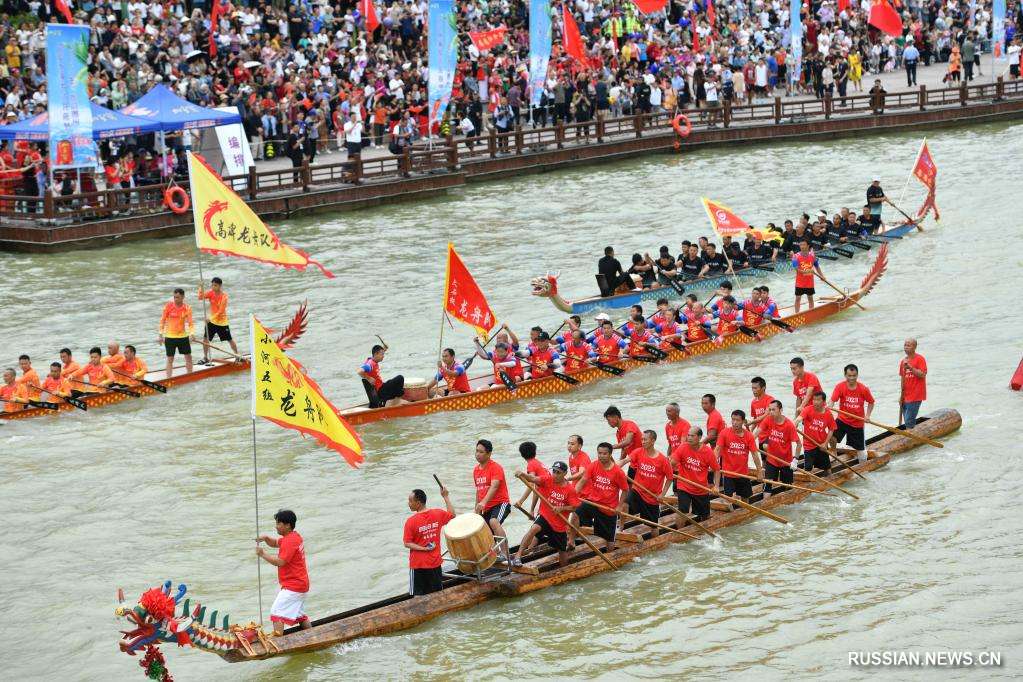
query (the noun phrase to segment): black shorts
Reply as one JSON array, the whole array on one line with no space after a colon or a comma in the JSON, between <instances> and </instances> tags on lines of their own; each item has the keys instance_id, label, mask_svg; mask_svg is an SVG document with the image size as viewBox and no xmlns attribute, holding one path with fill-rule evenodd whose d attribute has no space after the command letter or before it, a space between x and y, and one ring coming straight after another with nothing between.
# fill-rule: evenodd
<instances>
[{"instance_id":1,"label":"black shorts","mask_svg":"<svg viewBox=\"0 0 1023 682\"><path fill-rule=\"evenodd\" d=\"M834 433L837 442L842 442L844 440L848 447L855 450L861 450L865 449L865 441L864 428L851 426L840 419L836 420L837 427Z\"/></svg>"},{"instance_id":2,"label":"black shorts","mask_svg":"<svg viewBox=\"0 0 1023 682\"><path fill-rule=\"evenodd\" d=\"M615 536L617 515L609 515L584 502L575 510L582 526L592 526L596 535L608 542L613 542Z\"/></svg>"},{"instance_id":3,"label":"black shorts","mask_svg":"<svg viewBox=\"0 0 1023 682\"><path fill-rule=\"evenodd\" d=\"M683 490L676 489L676 493L678 501L678 508L685 513L691 513L700 521L709 518L711 510L710 503L711 498L709 494L694 495Z\"/></svg>"},{"instance_id":4,"label":"black shorts","mask_svg":"<svg viewBox=\"0 0 1023 682\"><path fill-rule=\"evenodd\" d=\"M764 479L771 481L779 481L783 483L792 484L794 480L793 470L786 466L777 466L768 461L764 462ZM773 488L769 484L765 484L765 492L773 492ZM778 488L779 492L786 490L779 486Z\"/></svg>"},{"instance_id":5,"label":"black shorts","mask_svg":"<svg viewBox=\"0 0 1023 682\"><path fill-rule=\"evenodd\" d=\"M639 493L636 489L631 489L627 495L627 501L629 508L629 513L639 516L647 521L654 522L659 522L660 512L660 505L656 503L651 504L642 499Z\"/></svg>"},{"instance_id":6,"label":"black shorts","mask_svg":"<svg viewBox=\"0 0 1023 682\"><path fill-rule=\"evenodd\" d=\"M550 547L563 552L568 550L568 535L566 531L557 532L553 529L547 519L539 514L533 522L540 528L537 538L542 542L546 542Z\"/></svg>"},{"instance_id":7,"label":"black shorts","mask_svg":"<svg viewBox=\"0 0 1023 682\"><path fill-rule=\"evenodd\" d=\"M723 488L724 494L729 496L736 494L742 498L750 498L752 495L752 481L742 478L723 476Z\"/></svg>"},{"instance_id":8,"label":"black shorts","mask_svg":"<svg viewBox=\"0 0 1023 682\"><path fill-rule=\"evenodd\" d=\"M870 221L874 232L875 231L880 228L881 223L882 219L880 214L875 215L871 214L870 217Z\"/></svg>"},{"instance_id":9,"label":"black shorts","mask_svg":"<svg viewBox=\"0 0 1023 682\"><path fill-rule=\"evenodd\" d=\"M228 325L218 325L211 322L207 322L206 329L206 338L210 341L212 341L216 335L221 341L228 342L232 340L232 336Z\"/></svg>"},{"instance_id":10,"label":"black shorts","mask_svg":"<svg viewBox=\"0 0 1023 682\"><path fill-rule=\"evenodd\" d=\"M410 569L410 573L409 594L413 596L421 596L442 590L442 570L440 566L433 568Z\"/></svg>"},{"instance_id":11,"label":"black shorts","mask_svg":"<svg viewBox=\"0 0 1023 682\"><path fill-rule=\"evenodd\" d=\"M186 337L178 338L171 338L165 337L164 341L167 357L172 357L175 355L175 351L182 355L191 355L190 339Z\"/></svg>"},{"instance_id":12,"label":"black shorts","mask_svg":"<svg viewBox=\"0 0 1023 682\"><path fill-rule=\"evenodd\" d=\"M507 518L510 513L511 507L509 503L505 502L493 506L486 510L482 515L484 519L489 524L490 519L496 519L499 523L503 523Z\"/></svg>"},{"instance_id":13,"label":"black shorts","mask_svg":"<svg viewBox=\"0 0 1023 682\"><path fill-rule=\"evenodd\" d=\"M804 452L804 456L803 469L810 471L815 468L825 470L826 472L830 471L831 466L830 462L830 458L826 452L818 448L812 448Z\"/></svg>"},{"instance_id":14,"label":"black shorts","mask_svg":"<svg viewBox=\"0 0 1023 682\"><path fill-rule=\"evenodd\" d=\"M815 287L803 287L795 286L795 296L806 295L815 295Z\"/></svg>"}]
</instances>

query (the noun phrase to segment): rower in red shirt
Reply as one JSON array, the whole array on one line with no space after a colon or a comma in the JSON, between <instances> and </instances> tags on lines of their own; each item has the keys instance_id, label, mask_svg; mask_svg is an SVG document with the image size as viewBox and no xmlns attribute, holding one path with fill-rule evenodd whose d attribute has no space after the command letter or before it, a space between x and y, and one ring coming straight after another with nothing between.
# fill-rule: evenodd
<instances>
[{"instance_id":1,"label":"rower in red shirt","mask_svg":"<svg viewBox=\"0 0 1023 682\"><path fill-rule=\"evenodd\" d=\"M540 331L535 343L531 342L527 349L519 351L517 355L522 358L530 358L522 369L525 379L539 379L552 376L554 372L562 367L560 356L550 344L549 333Z\"/></svg>"},{"instance_id":2,"label":"rower in red shirt","mask_svg":"<svg viewBox=\"0 0 1023 682\"><path fill-rule=\"evenodd\" d=\"M357 371L357 375L361 378L368 398L368 407L372 409L405 404L404 396L404 376L399 374L385 381L381 378L380 371L381 365L389 348L386 344L374 344L371 349L371 356L367 358Z\"/></svg>"},{"instance_id":3,"label":"rower in red shirt","mask_svg":"<svg viewBox=\"0 0 1023 682\"><path fill-rule=\"evenodd\" d=\"M478 337L473 339L479 357L489 360L493 363L494 381L491 386L504 385L500 375L502 371L514 382L522 381L524 376L521 362L509 345L503 341L499 341L495 344L494 351L487 351L480 345Z\"/></svg>"},{"instance_id":4,"label":"rower in red shirt","mask_svg":"<svg viewBox=\"0 0 1023 682\"><path fill-rule=\"evenodd\" d=\"M477 491L474 511L482 516L490 527L495 538L508 539L502 524L510 512L510 500L504 470L492 457L493 444L487 439L479 439L475 448L475 457L477 464L473 470L473 480ZM508 549L506 544L506 554Z\"/></svg>"},{"instance_id":5,"label":"rower in red shirt","mask_svg":"<svg viewBox=\"0 0 1023 682\"><path fill-rule=\"evenodd\" d=\"M764 478L769 481L773 480L793 484L793 470L797 465L802 448L795 425L783 414L781 401L771 400L767 418L760 423L761 449L766 453L764 459ZM767 496L773 492L770 484L765 484L764 492Z\"/></svg>"},{"instance_id":6,"label":"rower in red shirt","mask_svg":"<svg viewBox=\"0 0 1023 682\"><path fill-rule=\"evenodd\" d=\"M614 461L612 455L613 447L610 443L602 442L597 447L597 461L593 461L576 484L576 490L582 494L582 503L575 511L581 525L593 527L595 535L604 539L607 543L609 552L615 548L614 541L617 524L617 511L624 511L627 507L626 495L629 489L626 475ZM591 501L608 508L616 509L616 513L609 513L586 502Z\"/></svg>"},{"instance_id":7,"label":"rower in red shirt","mask_svg":"<svg viewBox=\"0 0 1023 682\"><path fill-rule=\"evenodd\" d=\"M625 341L615 333L613 323L609 320L603 320L601 323L601 329L599 333L592 335L589 339L597 354L599 361L606 363L620 359L623 351L627 345Z\"/></svg>"},{"instance_id":8,"label":"rower in red shirt","mask_svg":"<svg viewBox=\"0 0 1023 682\"><path fill-rule=\"evenodd\" d=\"M22 372L22 375L16 379L16 384L24 387L28 395L28 399L38 401L40 398L40 392L38 388L41 382L37 372L32 368L30 356L26 354L19 355L19 365Z\"/></svg>"},{"instance_id":9,"label":"rower in red shirt","mask_svg":"<svg viewBox=\"0 0 1023 682\"><path fill-rule=\"evenodd\" d=\"M50 371L41 385L44 394L42 399L53 402L64 402L59 398L68 398L72 397L70 382L61 375L62 364L55 362L50 364Z\"/></svg>"},{"instance_id":10,"label":"rower in red shirt","mask_svg":"<svg viewBox=\"0 0 1023 682\"><path fill-rule=\"evenodd\" d=\"M527 472L516 472L516 476L530 482L549 504L540 503L538 514L522 539L511 565L520 566L523 549L531 547L534 539L547 544L558 551L559 566L566 566L568 562L569 552L574 549L574 540L569 538L567 525L564 519L580 505L580 499L577 492L571 483L566 480L568 466L565 462L557 461L552 465L550 473L544 471L539 475Z\"/></svg>"},{"instance_id":11,"label":"rower in red shirt","mask_svg":"<svg viewBox=\"0 0 1023 682\"><path fill-rule=\"evenodd\" d=\"M712 446L712 448L716 446L716 441L720 433L726 429L727 425L719 411L716 408L716 397L712 394L705 394L701 400L701 408L707 414L707 418L705 426L705 434L702 440L703 444Z\"/></svg>"},{"instance_id":12,"label":"rower in red shirt","mask_svg":"<svg viewBox=\"0 0 1023 682\"><path fill-rule=\"evenodd\" d=\"M586 452L582 450L583 444L583 438L579 435L574 434L568 437L567 446L567 450L569 454L569 475L567 480L574 482L581 478L591 462L590 458Z\"/></svg>"},{"instance_id":13,"label":"rower in red shirt","mask_svg":"<svg viewBox=\"0 0 1023 682\"><path fill-rule=\"evenodd\" d=\"M80 364L73 360L72 355L72 351L68 348L62 348L59 353L60 359L63 364L61 373L63 377L68 377L80 368Z\"/></svg>"},{"instance_id":14,"label":"rower in red shirt","mask_svg":"<svg viewBox=\"0 0 1023 682\"><path fill-rule=\"evenodd\" d=\"M904 343L905 356L900 361L900 374L901 388L900 403L902 407L902 417L905 428L913 428L917 422L917 417L921 404L926 398L926 388L927 364L923 356L917 354L917 340L909 337Z\"/></svg>"},{"instance_id":15,"label":"rower in red shirt","mask_svg":"<svg viewBox=\"0 0 1023 682\"><path fill-rule=\"evenodd\" d=\"M674 314L672 311L672 318L664 322L658 323L654 328L661 341L661 350L669 351L676 347L673 343L685 346L686 340L686 329L674 319Z\"/></svg>"},{"instance_id":16,"label":"rower in red shirt","mask_svg":"<svg viewBox=\"0 0 1023 682\"><path fill-rule=\"evenodd\" d=\"M837 403L839 409L856 417L838 414L833 446L844 439L847 446L857 451L859 464L865 463L868 458L865 444L864 421L861 417L869 418L873 410L875 401L868 387L858 381L858 367L854 364L849 364L844 367L845 381L838 384L833 391L828 405L829 409Z\"/></svg>"},{"instance_id":17,"label":"rower in red shirt","mask_svg":"<svg viewBox=\"0 0 1023 682\"><path fill-rule=\"evenodd\" d=\"M457 362L454 350L446 347L442 352L442 359L437 363L438 371L427 387L430 397L440 397L472 392L466 371L462 363Z\"/></svg>"},{"instance_id":18,"label":"rower in red shirt","mask_svg":"<svg viewBox=\"0 0 1023 682\"><path fill-rule=\"evenodd\" d=\"M720 308L715 312L714 317L719 320L716 331L719 336L717 340L719 340L721 335L732 333L738 330L739 325L744 325L744 319L742 313L737 306L735 298L731 295L727 295L722 299Z\"/></svg>"},{"instance_id":19,"label":"rower in red shirt","mask_svg":"<svg viewBox=\"0 0 1023 682\"><path fill-rule=\"evenodd\" d=\"M651 356L650 348L657 348L660 342L658 338L652 334L645 326L645 318L641 315L636 315L632 320L631 325L627 325L624 330L624 335L629 341L629 354L631 357L642 356Z\"/></svg>"},{"instance_id":20,"label":"rower in red shirt","mask_svg":"<svg viewBox=\"0 0 1023 682\"><path fill-rule=\"evenodd\" d=\"M794 310L797 315L800 311L801 297L805 295L807 299L809 310L814 308L814 297L815 291L814 272L820 277L824 277L818 259L810 248L809 240L804 239L799 242L799 253L793 254L792 263L796 271L795 280L795 306Z\"/></svg>"},{"instance_id":21,"label":"rower in red shirt","mask_svg":"<svg viewBox=\"0 0 1023 682\"><path fill-rule=\"evenodd\" d=\"M526 463L526 472L535 477L540 478L548 473L546 468L536 457L537 445L533 442L527 441L520 444L519 449L519 454ZM522 510L522 504L531 493L527 487L514 505ZM529 513L530 517L536 514L537 497L533 496Z\"/></svg>"},{"instance_id":22,"label":"rower in red shirt","mask_svg":"<svg viewBox=\"0 0 1023 682\"><path fill-rule=\"evenodd\" d=\"M92 347L90 351L90 362L74 372L68 378L70 383L76 387L73 391L73 397L79 397L86 393L103 393L105 387L116 382L116 378L108 367L100 362L102 353L100 347ZM87 382L82 379L88 378Z\"/></svg>"},{"instance_id":23,"label":"rower in red shirt","mask_svg":"<svg viewBox=\"0 0 1023 682\"><path fill-rule=\"evenodd\" d=\"M440 493L445 503L445 509L426 509L427 496L423 490L415 489L409 494L408 505L413 514L405 521L403 536L404 546L409 549L409 565L410 569L409 592L414 598L442 590L442 561L440 543L441 528L455 517L456 513L446 488L440 487Z\"/></svg>"},{"instance_id":24,"label":"rower in red shirt","mask_svg":"<svg viewBox=\"0 0 1023 682\"><path fill-rule=\"evenodd\" d=\"M775 399L766 392L766 382L762 377L756 376L751 381L751 388L753 396L750 405L750 420L747 426L751 430L756 432L759 425L768 415L769 404ZM763 436L759 440L762 444L767 436Z\"/></svg>"},{"instance_id":25,"label":"rower in red shirt","mask_svg":"<svg viewBox=\"0 0 1023 682\"><path fill-rule=\"evenodd\" d=\"M803 468L811 472L815 467L824 470L825 475L829 474L831 466L829 454L815 443L826 445L837 426L831 412L826 409L825 402L827 398L825 392L817 390L813 395L811 405L803 409L798 415L794 423L796 427L802 426L804 434L803 446L804 450L804 457Z\"/></svg>"},{"instance_id":26,"label":"rower in red shirt","mask_svg":"<svg viewBox=\"0 0 1023 682\"><path fill-rule=\"evenodd\" d=\"M677 508L682 512L687 514L691 511L698 522L709 518L711 512L710 501L710 494L686 481L704 484L705 480L715 489L720 489L720 465L716 456L710 446L702 443L703 431L699 426L693 426L688 432L686 441L672 451L671 460L676 477L674 487L678 501ZM688 519L681 517L677 519L677 527L681 528Z\"/></svg>"},{"instance_id":27,"label":"rower in red shirt","mask_svg":"<svg viewBox=\"0 0 1023 682\"><path fill-rule=\"evenodd\" d=\"M616 429L616 440L612 450L621 450L618 466L623 466L629 452L640 446L642 438L642 431L634 421L623 419L620 410L614 405L607 407L603 415L608 425ZM630 478L634 476L634 471L631 467L628 473Z\"/></svg>"},{"instance_id":28,"label":"rower in red shirt","mask_svg":"<svg viewBox=\"0 0 1023 682\"><path fill-rule=\"evenodd\" d=\"M661 452L655 449L656 431L646 429L642 434L641 447L633 449L629 454L630 466L636 473L629 477L636 481L626 498L631 513L651 522L660 523L660 506L673 478L670 460ZM657 537L660 529L652 527L652 537Z\"/></svg>"},{"instance_id":29,"label":"rower in red shirt","mask_svg":"<svg viewBox=\"0 0 1023 682\"><path fill-rule=\"evenodd\" d=\"M281 589L270 610L270 616L276 636L281 636L286 626L300 624L302 629L311 629L311 623L304 611L304 604L310 584L307 570L303 539L294 529L298 518L293 511L284 509L277 512L274 517L277 533L281 536L278 540L268 535L257 536L256 555L278 568L278 579ZM279 549L276 557L269 555L263 548L258 546L259 541Z\"/></svg>"},{"instance_id":30,"label":"rower in red shirt","mask_svg":"<svg viewBox=\"0 0 1023 682\"><path fill-rule=\"evenodd\" d=\"M796 412L797 416L809 405L813 394L817 391L823 390L819 380L816 375L805 371L804 364L804 360L800 357L794 357L790 362L790 369L794 378L793 383L793 394L796 399Z\"/></svg>"},{"instance_id":31,"label":"rower in red shirt","mask_svg":"<svg viewBox=\"0 0 1023 682\"><path fill-rule=\"evenodd\" d=\"M646 323L649 329L656 329L660 326L670 324L675 322L675 312L671 309L669 300L666 298L661 298L656 301L657 310Z\"/></svg>"},{"instance_id":32,"label":"rower in red shirt","mask_svg":"<svg viewBox=\"0 0 1023 682\"><path fill-rule=\"evenodd\" d=\"M731 427L725 429L719 434L716 449L721 461L724 494L728 496L738 495L748 501L752 494L752 482L748 479L730 475L736 472L748 476L749 466L749 456L752 455L756 471L757 478L763 478L763 470L756 439L752 432L745 428L746 414L741 410L734 410L731 414Z\"/></svg>"},{"instance_id":33,"label":"rower in red shirt","mask_svg":"<svg viewBox=\"0 0 1023 682\"><path fill-rule=\"evenodd\" d=\"M771 317L775 317L777 313L777 306L773 301L769 300L769 296L763 293L763 288L758 286L753 288L751 294L751 298L741 302L737 306L742 310L746 325L753 327L760 325L764 320L765 316Z\"/></svg>"},{"instance_id":34,"label":"rower in red shirt","mask_svg":"<svg viewBox=\"0 0 1023 682\"><path fill-rule=\"evenodd\" d=\"M571 338L559 346L559 350L566 356L565 372L573 372L588 368L590 359L600 360L593 348L585 340L584 333L579 329L573 329L570 334Z\"/></svg>"},{"instance_id":35,"label":"rower in red shirt","mask_svg":"<svg viewBox=\"0 0 1023 682\"><path fill-rule=\"evenodd\" d=\"M0 409L6 413L15 412L28 408L28 389L23 385L16 384L16 373L11 367L3 371L3 383L0 387L0 401L4 401Z\"/></svg>"},{"instance_id":36,"label":"rower in red shirt","mask_svg":"<svg viewBox=\"0 0 1023 682\"><path fill-rule=\"evenodd\" d=\"M680 416L680 405L676 402L671 402L666 406L665 411L667 419L665 426L665 432L667 444L667 452L672 452L684 442L691 428L690 423Z\"/></svg>"},{"instance_id":37,"label":"rower in red shirt","mask_svg":"<svg viewBox=\"0 0 1023 682\"><path fill-rule=\"evenodd\" d=\"M707 339L708 335L706 331L712 323L712 318L705 310L703 304L699 302L695 302L690 309L684 308L679 310L679 319L686 327L686 331L688 342L695 342Z\"/></svg>"},{"instance_id":38,"label":"rower in red shirt","mask_svg":"<svg viewBox=\"0 0 1023 682\"><path fill-rule=\"evenodd\" d=\"M140 380L143 379L149 370L145 362L137 356L137 351L134 345L129 344L125 346L123 358L116 368L111 363L106 366L117 376L117 381L111 385L116 385L131 388L141 385Z\"/></svg>"},{"instance_id":39,"label":"rower in red shirt","mask_svg":"<svg viewBox=\"0 0 1023 682\"><path fill-rule=\"evenodd\" d=\"M108 355L102 358L101 359L101 363L110 367L111 370L119 370L124 361L124 357L120 352L120 348L118 342L108 342Z\"/></svg>"}]
</instances>

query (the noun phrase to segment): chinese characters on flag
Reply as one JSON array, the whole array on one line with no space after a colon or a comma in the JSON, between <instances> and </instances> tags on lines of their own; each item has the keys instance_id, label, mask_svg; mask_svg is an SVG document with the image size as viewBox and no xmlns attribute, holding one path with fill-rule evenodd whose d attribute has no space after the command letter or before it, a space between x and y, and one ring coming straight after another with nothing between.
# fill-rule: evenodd
<instances>
[{"instance_id":1,"label":"chinese characters on flag","mask_svg":"<svg viewBox=\"0 0 1023 682\"><path fill-rule=\"evenodd\" d=\"M937 169L929 150L926 140L924 140L913 170L913 175L928 188L928 194L923 207L918 214L918 218L923 218L930 209L934 209L935 219L940 221L940 216L935 202L936 190L936 179Z\"/></svg>"},{"instance_id":2,"label":"chinese characters on flag","mask_svg":"<svg viewBox=\"0 0 1023 682\"><path fill-rule=\"evenodd\" d=\"M714 229L719 236L734 236L748 232L752 229L748 224L736 215L728 208L716 202L714 202L704 197L702 201L706 210L711 223Z\"/></svg>"},{"instance_id":3,"label":"chinese characters on flag","mask_svg":"<svg viewBox=\"0 0 1023 682\"><path fill-rule=\"evenodd\" d=\"M503 42L507 30L506 26L502 26L488 31L474 32L470 32L469 35L476 48L481 52L488 50Z\"/></svg>"},{"instance_id":4,"label":"chinese characters on flag","mask_svg":"<svg viewBox=\"0 0 1023 682\"><path fill-rule=\"evenodd\" d=\"M252 335L252 415L254 420L258 415L285 428L297 430L305 436L311 436L321 444L340 453L351 466L356 467L363 459L361 442L353 430L339 415L337 410L322 394L318 386L308 377L300 364L289 358L273 339L266 329L254 316L250 316Z\"/></svg>"},{"instance_id":5,"label":"chinese characters on flag","mask_svg":"<svg viewBox=\"0 0 1023 682\"><path fill-rule=\"evenodd\" d=\"M198 248L209 253L231 255L303 270L310 264L317 266L328 278L335 276L306 254L282 243L277 237L232 189L228 187L206 163L202 157L189 152L188 159L196 242Z\"/></svg>"},{"instance_id":6,"label":"chinese characters on flag","mask_svg":"<svg viewBox=\"0 0 1023 682\"><path fill-rule=\"evenodd\" d=\"M447 271L445 293L445 311L448 316L474 327L479 335L486 339L490 330L495 326L497 322L483 294L451 243L448 244Z\"/></svg>"}]
</instances>

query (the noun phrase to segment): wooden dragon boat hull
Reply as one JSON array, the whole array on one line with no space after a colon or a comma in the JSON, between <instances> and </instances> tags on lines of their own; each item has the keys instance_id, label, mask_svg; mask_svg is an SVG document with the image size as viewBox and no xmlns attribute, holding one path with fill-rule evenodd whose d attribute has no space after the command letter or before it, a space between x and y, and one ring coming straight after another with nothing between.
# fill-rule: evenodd
<instances>
[{"instance_id":1,"label":"wooden dragon boat hull","mask_svg":"<svg viewBox=\"0 0 1023 682\"><path fill-rule=\"evenodd\" d=\"M612 377L599 369L591 367L568 374L580 383L572 385L553 377L520 382L514 392L502 386L487 388L494 379L490 373L470 379L471 393L418 401L396 406L370 409L366 403L341 410L341 416L350 424L357 425L388 419L423 416L441 412L480 409L507 402L566 392L575 388ZM709 339L689 344L686 352L673 348L662 362L679 362L739 345L754 343L754 339L739 332L734 332L720 337L723 342L715 343ZM798 315L791 312L779 318L794 328L806 326L831 316L853 305L849 299L821 301L812 309L803 309ZM849 294L851 299L858 300L868 295L887 268L887 244L883 244L870 271L863 280L859 289ZM785 331L781 328L766 322L755 328L764 339ZM624 359L607 364L629 370L648 364L636 360Z\"/></svg>"},{"instance_id":2,"label":"wooden dragon boat hull","mask_svg":"<svg viewBox=\"0 0 1023 682\"><path fill-rule=\"evenodd\" d=\"M146 380L169 388L228 374L249 370L250 364L247 359L243 361L215 360L213 365L193 365L193 371L189 373L174 374L170 379L166 379L166 373L164 369L148 372L145 377ZM73 406L58 399L59 411L34 408L12 412L0 412L0 420L25 419L50 415L56 415L63 411L76 410ZM112 392L83 396L79 398L85 402L90 410L95 408L135 399L133 396ZM140 385L129 389L143 397L158 393L155 389Z\"/></svg>"},{"instance_id":3,"label":"wooden dragon boat hull","mask_svg":"<svg viewBox=\"0 0 1023 682\"><path fill-rule=\"evenodd\" d=\"M315 621L309 630L292 629L273 641L277 648L268 650L259 643L253 645L254 656L248 656L237 648L222 654L226 661L237 662L283 656L319 650L361 637L377 636L414 627L449 612L465 609L494 598L515 596L583 578L609 570L609 566L590 550L580 546L568 566L560 567L553 550L540 551L541 557L523 563L538 571L538 575L515 573L509 574L491 569L491 575L482 581L461 582L450 579L442 591L423 597L397 596ZM869 472L885 466L892 457L918 447L919 443L907 437L884 433L868 440L871 457L865 464L855 464L855 455L847 451L843 458L859 472ZM620 566L643 554L690 540L673 533L665 533L651 539L649 529L633 525L629 529L645 538L636 544L623 544L605 555ZM922 418L912 432L933 439L948 435L960 428L962 419L958 411L943 408ZM703 525L714 532L753 520L760 515L745 509L737 508L731 511L715 511ZM797 503L812 493L800 490L788 490L757 502L757 508L768 510ZM835 468L828 480L839 485L854 476L845 468ZM815 490L828 490L822 483L804 478L799 484ZM674 527L674 514L667 509L660 521ZM686 532L701 534L695 526L686 525Z\"/></svg>"},{"instance_id":4,"label":"wooden dragon boat hull","mask_svg":"<svg viewBox=\"0 0 1023 682\"><path fill-rule=\"evenodd\" d=\"M627 308L633 305L651 303L661 298L679 299L683 296L670 286L662 286L658 288L628 292L608 297L595 296L571 301L571 313L580 315L598 310ZM719 275L694 279L682 282L686 294L701 290L716 290L725 281L745 280L756 277L761 277L793 270L791 259L784 258L770 265L773 272L756 268L743 268L735 271L735 278L730 274ZM889 229L886 233L888 241L915 231L915 224L908 223ZM839 256L832 247L823 251L817 255L830 256ZM855 254L862 250L852 246L842 248ZM861 243L873 245L878 243L872 240L861 240ZM875 239L883 238L880 234Z\"/></svg>"}]
</instances>

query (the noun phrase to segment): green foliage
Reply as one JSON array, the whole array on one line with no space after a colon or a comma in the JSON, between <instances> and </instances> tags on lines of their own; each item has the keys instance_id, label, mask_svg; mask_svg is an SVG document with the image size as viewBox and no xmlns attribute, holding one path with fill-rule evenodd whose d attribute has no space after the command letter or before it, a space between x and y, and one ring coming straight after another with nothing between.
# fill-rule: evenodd
<instances>
[{"instance_id":1,"label":"green foliage","mask_svg":"<svg viewBox=\"0 0 1023 682\"><path fill-rule=\"evenodd\" d=\"M24 23L34 26L40 23L39 17L31 13L23 13L21 14L16 14L9 19L11 26L15 28L19 28Z\"/></svg>"}]
</instances>

